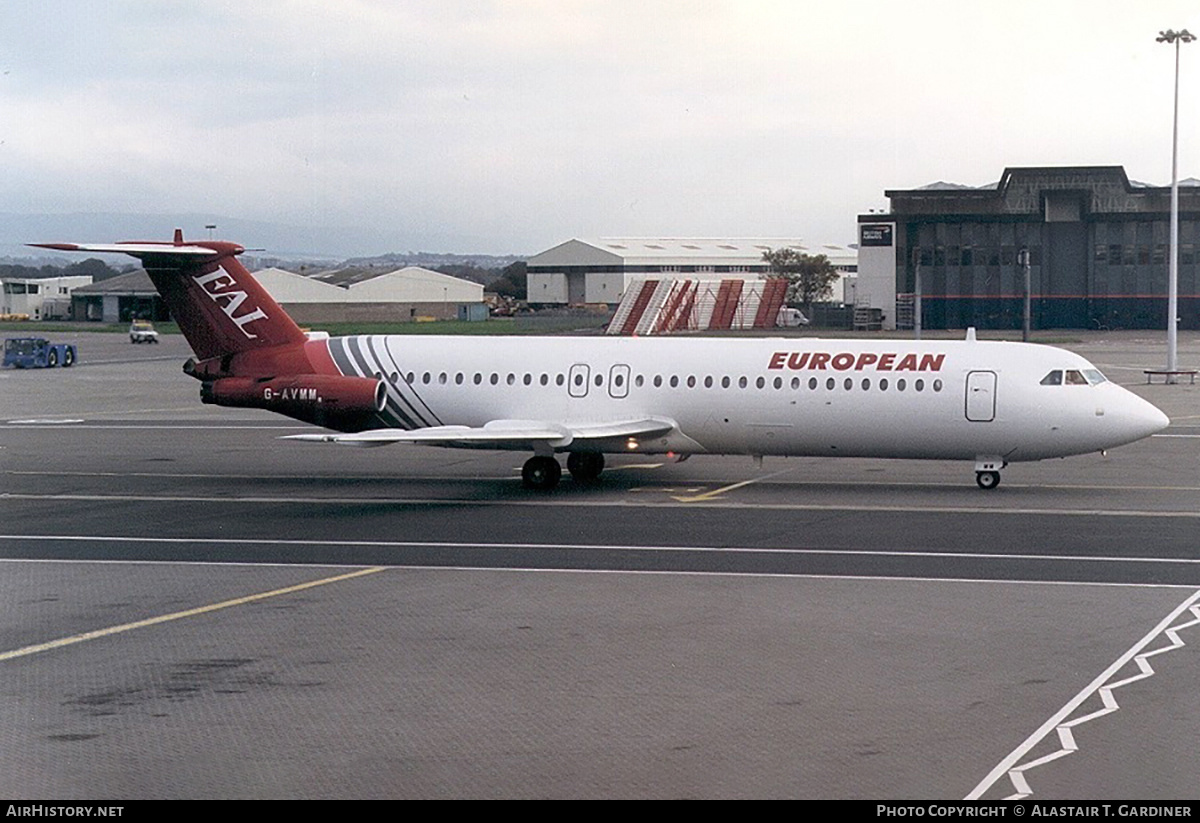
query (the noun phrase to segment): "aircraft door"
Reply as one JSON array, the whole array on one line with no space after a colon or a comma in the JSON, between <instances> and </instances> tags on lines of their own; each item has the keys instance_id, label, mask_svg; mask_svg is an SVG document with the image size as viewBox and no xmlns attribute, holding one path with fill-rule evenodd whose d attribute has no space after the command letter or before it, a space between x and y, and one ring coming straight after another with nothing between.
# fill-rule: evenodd
<instances>
[{"instance_id":1,"label":"aircraft door","mask_svg":"<svg viewBox=\"0 0 1200 823\"><path fill-rule=\"evenodd\" d=\"M987 371L973 371L968 373L966 383L965 412L967 420L974 422L991 422L995 419L996 399L996 388L997 380L995 372Z\"/></svg>"},{"instance_id":2,"label":"aircraft door","mask_svg":"<svg viewBox=\"0 0 1200 823\"><path fill-rule=\"evenodd\" d=\"M618 364L611 367L609 376L608 387L610 396L616 399L621 399L627 397L630 372L630 366L623 364Z\"/></svg>"},{"instance_id":3,"label":"aircraft door","mask_svg":"<svg viewBox=\"0 0 1200 823\"><path fill-rule=\"evenodd\" d=\"M590 367L586 364L575 364L571 366L568 377L568 392L571 397L581 398L587 396L590 373Z\"/></svg>"}]
</instances>

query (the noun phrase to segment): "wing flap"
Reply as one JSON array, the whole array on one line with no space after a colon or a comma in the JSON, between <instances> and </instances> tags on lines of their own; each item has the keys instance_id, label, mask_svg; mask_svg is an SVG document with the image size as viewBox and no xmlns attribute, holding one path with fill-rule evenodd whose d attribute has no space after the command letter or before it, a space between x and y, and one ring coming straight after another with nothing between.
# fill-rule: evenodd
<instances>
[{"instance_id":1,"label":"wing flap","mask_svg":"<svg viewBox=\"0 0 1200 823\"><path fill-rule=\"evenodd\" d=\"M583 442L594 447L604 446L606 441L612 441L613 448L621 448L621 444L630 438L658 436L675 430L674 421L645 417L643 419L580 424L562 424L543 421L515 420L494 420L480 427L449 425L410 430L394 429L376 429L346 434L332 433L289 435L282 438L294 441L332 443L365 447L405 443L452 447L511 449L544 446L559 449Z\"/></svg>"}]
</instances>

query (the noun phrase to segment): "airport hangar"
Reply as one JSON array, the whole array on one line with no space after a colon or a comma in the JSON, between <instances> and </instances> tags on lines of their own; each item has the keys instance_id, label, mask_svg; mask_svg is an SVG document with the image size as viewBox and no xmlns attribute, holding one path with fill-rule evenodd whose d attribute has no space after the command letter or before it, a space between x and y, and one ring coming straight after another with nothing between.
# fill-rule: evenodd
<instances>
[{"instance_id":1,"label":"airport hangar","mask_svg":"<svg viewBox=\"0 0 1200 823\"><path fill-rule=\"evenodd\" d=\"M389 271L367 267L335 269L308 275L294 273L280 268L268 268L253 272L254 276L295 321L302 324L344 322L400 322L429 319L483 320L488 316L483 285L418 267L408 267ZM73 290L71 294L73 318L109 322L126 322L137 317L166 322L170 317L147 274L139 270Z\"/></svg>"},{"instance_id":2,"label":"airport hangar","mask_svg":"<svg viewBox=\"0 0 1200 823\"><path fill-rule=\"evenodd\" d=\"M600 238L569 240L527 259L527 299L529 303L551 305L618 304L634 281L660 277L710 282L728 280L761 281L771 272L762 255L767 251L790 247L810 255L824 254L842 275L831 298L839 303L847 298L842 288L851 289L857 265L857 251L851 246L807 243L795 238Z\"/></svg>"},{"instance_id":3,"label":"airport hangar","mask_svg":"<svg viewBox=\"0 0 1200 823\"><path fill-rule=\"evenodd\" d=\"M1027 248L1030 268L1032 328L1166 329L1171 188L1130 181L1121 165L1083 167L1007 167L997 183L976 187L941 182L910 190L886 190L891 212L859 215L858 296L884 312L886 328L911 328L917 270L921 281L922 327L929 328L1021 329L1023 322L1024 276L1019 253ZM1200 180L1190 179L1179 182L1179 231L1178 284L1180 329L1200 329Z\"/></svg>"}]
</instances>

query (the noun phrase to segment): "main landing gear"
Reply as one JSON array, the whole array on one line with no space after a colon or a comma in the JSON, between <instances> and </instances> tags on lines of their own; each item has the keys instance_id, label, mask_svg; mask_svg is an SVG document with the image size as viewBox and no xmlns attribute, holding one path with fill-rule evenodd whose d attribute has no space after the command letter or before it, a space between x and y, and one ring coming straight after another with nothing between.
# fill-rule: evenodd
<instances>
[{"instance_id":1,"label":"main landing gear","mask_svg":"<svg viewBox=\"0 0 1200 823\"><path fill-rule=\"evenodd\" d=\"M596 480L603 470L605 463L604 454L597 452L570 452L567 458L567 469L575 480L588 482Z\"/></svg>"},{"instance_id":2,"label":"main landing gear","mask_svg":"<svg viewBox=\"0 0 1200 823\"><path fill-rule=\"evenodd\" d=\"M557 460L552 456L535 455L526 461L522 470L523 485L529 489L549 491L556 487L561 477L562 470Z\"/></svg>"},{"instance_id":3,"label":"main landing gear","mask_svg":"<svg viewBox=\"0 0 1200 823\"><path fill-rule=\"evenodd\" d=\"M535 455L525 462L522 471L522 480L525 487L530 489L548 491L556 487L561 478L562 472L560 465L555 457L550 455ZM604 454L596 452L570 452L567 457L567 469L576 481L587 482L597 480L605 465Z\"/></svg>"}]
</instances>

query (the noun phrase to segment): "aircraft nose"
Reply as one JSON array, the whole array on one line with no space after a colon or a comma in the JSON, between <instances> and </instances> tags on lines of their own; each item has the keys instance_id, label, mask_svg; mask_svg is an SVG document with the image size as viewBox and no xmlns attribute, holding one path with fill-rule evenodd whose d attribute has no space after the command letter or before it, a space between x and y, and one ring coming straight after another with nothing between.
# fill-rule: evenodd
<instances>
[{"instance_id":1,"label":"aircraft nose","mask_svg":"<svg viewBox=\"0 0 1200 823\"><path fill-rule=\"evenodd\" d=\"M1157 407L1145 400L1131 393L1131 406L1125 415L1132 435L1137 439L1152 435L1168 427L1170 423L1169 417Z\"/></svg>"}]
</instances>

